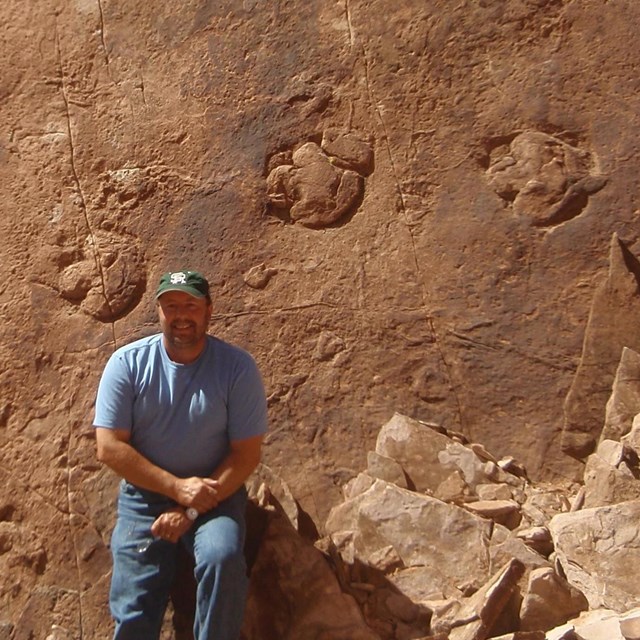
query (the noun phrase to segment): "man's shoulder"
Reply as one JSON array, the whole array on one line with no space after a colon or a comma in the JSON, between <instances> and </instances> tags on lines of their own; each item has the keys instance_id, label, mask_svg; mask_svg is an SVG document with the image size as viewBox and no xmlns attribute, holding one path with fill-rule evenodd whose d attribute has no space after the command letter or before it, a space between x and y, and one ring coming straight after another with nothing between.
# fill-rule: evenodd
<instances>
[{"instance_id":1,"label":"man's shoulder","mask_svg":"<svg viewBox=\"0 0 640 640\"><path fill-rule=\"evenodd\" d=\"M240 363L254 363L254 358L248 351L234 344L225 341L215 336L209 335L207 337L209 341L210 348L209 349L213 358L223 358L230 361L234 361Z\"/></svg>"},{"instance_id":2,"label":"man's shoulder","mask_svg":"<svg viewBox=\"0 0 640 640\"><path fill-rule=\"evenodd\" d=\"M122 357L127 358L144 356L158 349L161 344L161 334L152 334L154 335L147 336L126 344L116 349L113 354L113 357Z\"/></svg>"}]
</instances>

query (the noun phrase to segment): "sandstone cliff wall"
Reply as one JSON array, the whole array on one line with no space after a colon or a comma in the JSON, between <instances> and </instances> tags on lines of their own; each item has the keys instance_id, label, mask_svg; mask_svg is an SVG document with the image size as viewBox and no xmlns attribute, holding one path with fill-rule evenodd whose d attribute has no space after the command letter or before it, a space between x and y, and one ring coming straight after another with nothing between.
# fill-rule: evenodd
<instances>
[{"instance_id":1,"label":"sandstone cliff wall","mask_svg":"<svg viewBox=\"0 0 640 640\"><path fill-rule=\"evenodd\" d=\"M163 270L190 266L208 273L215 288L213 332L254 352L269 388L271 426L264 459L295 489L295 497L320 529L342 486L360 469L381 425L396 411L457 430L499 454L517 455L533 477L579 476L578 458L593 451L622 347L640 348L633 312L637 303L639 99L637 26L640 7L634 0L524 0L490 1L345 0L128 2L121 0L3 0L0 75L1 312L0 483L0 623L31 617L50 627L53 614L91 638L104 623L114 479L95 463L90 425L96 384L103 364L116 346L156 330L150 293Z\"/></svg>"}]
</instances>

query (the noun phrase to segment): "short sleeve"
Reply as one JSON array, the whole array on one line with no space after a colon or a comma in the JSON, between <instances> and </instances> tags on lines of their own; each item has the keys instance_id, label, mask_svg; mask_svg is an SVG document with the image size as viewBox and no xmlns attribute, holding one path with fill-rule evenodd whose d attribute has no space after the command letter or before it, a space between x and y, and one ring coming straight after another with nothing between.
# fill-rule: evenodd
<instances>
[{"instance_id":1,"label":"short sleeve","mask_svg":"<svg viewBox=\"0 0 640 640\"><path fill-rule=\"evenodd\" d=\"M131 430L132 426L134 391L129 370L123 354L116 352L111 357L106 365L99 384L96 401L94 427L102 427L117 429Z\"/></svg>"},{"instance_id":2,"label":"short sleeve","mask_svg":"<svg viewBox=\"0 0 640 640\"><path fill-rule=\"evenodd\" d=\"M231 385L229 393L227 410L228 416L228 434L231 441L240 440L264 434L267 430L267 402L263 382L256 363L250 355L245 353L240 365L237 370Z\"/></svg>"}]
</instances>

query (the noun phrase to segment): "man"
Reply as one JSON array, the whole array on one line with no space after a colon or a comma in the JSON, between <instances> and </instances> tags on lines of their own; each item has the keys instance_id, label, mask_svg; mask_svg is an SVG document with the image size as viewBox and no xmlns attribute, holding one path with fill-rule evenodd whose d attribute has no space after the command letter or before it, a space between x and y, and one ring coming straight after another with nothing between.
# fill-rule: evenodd
<instances>
[{"instance_id":1,"label":"man","mask_svg":"<svg viewBox=\"0 0 640 640\"><path fill-rule=\"evenodd\" d=\"M194 558L197 585L194 633L196 640L237 640L241 628L248 582L243 552L246 496L244 482L260 460L261 443L267 426L265 393L259 373L251 355L206 333L212 310L208 281L197 271L182 271L163 274L156 292L156 304L162 333L136 341L115 351L106 365L97 393L95 421L98 458L122 477L118 502L118 516L111 542L114 563L109 603L115 622L114 640L153 640L158 639L175 568L177 544L183 544Z\"/></svg>"}]
</instances>

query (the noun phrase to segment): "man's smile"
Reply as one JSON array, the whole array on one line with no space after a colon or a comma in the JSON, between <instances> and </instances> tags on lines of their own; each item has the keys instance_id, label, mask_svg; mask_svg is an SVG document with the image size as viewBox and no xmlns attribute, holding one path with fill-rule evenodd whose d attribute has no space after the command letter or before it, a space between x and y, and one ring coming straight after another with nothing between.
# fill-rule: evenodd
<instances>
[{"instance_id":1,"label":"man's smile","mask_svg":"<svg viewBox=\"0 0 640 640\"><path fill-rule=\"evenodd\" d=\"M191 329L195 328L195 323L189 322L183 322L179 323L174 323L171 325L172 329L177 330L182 330Z\"/></svg>"}]
</instances>

